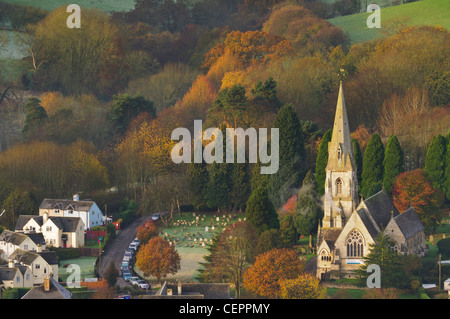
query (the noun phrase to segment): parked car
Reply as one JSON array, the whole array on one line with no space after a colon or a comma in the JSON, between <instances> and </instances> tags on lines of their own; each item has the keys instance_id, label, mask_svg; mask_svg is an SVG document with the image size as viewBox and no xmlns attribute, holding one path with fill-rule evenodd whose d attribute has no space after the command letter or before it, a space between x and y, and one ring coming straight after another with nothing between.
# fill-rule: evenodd
<instances>
[{"instance_id":1,"label":"parked car","mask_svg":"<svg viewBox=\"0 0 450 319\"><path fill-rule=\"evenodd\" d=\"M160 217L160 214L159 213L156 213L152 214L152 218L151 216L152 221L158 221Z\"/></svg>"},{"instance_id":2,"label":"parked car","mask_svg":"<svg viewBox=\"0 0 450 319\"><path fill-rule=\"evenodd\" d=\"M125 281L129 281L132 277L131 272L129 270L128 268L128 270L124 270L122 276L125 280Z\"/></svg>"},{"instance_id":3,"label":"parked car","mask_svg":"<svg viewBox=\"0 0 450 319\"><path fill-rule=\"evenodd\" d=\"M136 244L132 243L130 243L129 248L131 248L135 250L137 250L137 248L138 248Z\"/></svg>"},{"instance_id":4,"label":"parked car","mask_svg":"<svg viewBox=\"0 0 450 319\"><path fill-rule=\"evenodd\" d=\"M136 250L135 252L135 249L131 248L127 248L125 251L125 254L129 252L129 253L134 254L135 254Z\"/></svg>"},{"instance_id":5,"label":"parked car","mask_svg":"<svg viewBox=\"0 0 450 319\"><path fill-rule=\"evenodd\" d=\"M124 255L124 260L126 256L127 257L129 258L127 259L131 259L133 257L133 253L131 252L126 252Z\"/></svg>"},{"instance_id":6,"label":"parked car","mask_svg":"<svg viewBox=\"0 0 450 319\"><path fill-rule=\"evenodd\" d=\"M135 246L139 246L140 245L140 241L136 238L130 243L137 245Z\"/></svg>"},{"instance_id":7,"label":"parked car","mask_svg":"<svg viewBox=\"0 0 450 319\"><path fill-rule=\"evenodd\" d=\"M130 283L133 285L138 285L139 279L140 281L139 277L133 276L135 277L131 277L130 279Z\"/></svg>"},{"instance_id":8,"label":"parked car","mask_svg":"<svg viewBox=\"0 0 450 319\"><path fill-rule=\"evenodd\" d=\"M137 284L139 288L145 289L149 289L149 284L143 280L138 280Z\"/></svg>"},{"instance_id":9,"label":"parked car","mask_svg":"<svg viewBox=\"0 0 450 319\"><path fill-rule=\"evenodd\" d=\"M127 255L129 256L124 256L123 259L123 263L125 261L130 262L131 258L131 256Z\"/></svg>"}]
</instances>

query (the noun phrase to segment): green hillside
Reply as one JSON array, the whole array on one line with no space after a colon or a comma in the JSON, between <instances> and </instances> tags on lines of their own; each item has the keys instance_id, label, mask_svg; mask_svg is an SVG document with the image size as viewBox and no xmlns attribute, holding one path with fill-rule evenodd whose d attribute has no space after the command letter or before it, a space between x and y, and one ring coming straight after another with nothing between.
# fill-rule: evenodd
<instances>
[{"instance_id":1,"label":"green hillside","mask_svg":"<svg viewBox=\"0 0 450 319\"><path fill-rule=\"evenodd\" d=\"M2 0L5 2L13 4L25 5L38 7L50 11L58 7L67 6L70 4L78 4L82 8L97 8L103 11L108 11L106 12L115 11L119 12L124 11L129 11L134 8L135 0L79 0L75 1L71 0Z\"/></svg>"},{"instance_id":2,"label":"green hillside","mask_svg":"<svg viewBox=\"0 0 450 319\"><path fill-rule=\"evenodd\" d=\"M450 0L424 0L381 9L381 29L369 29L366 24L367 17L372 13L366 12L352 15L333 18L328 20L334 25L342 28L344 32L348 33L352 42L357 43L374 39L385 31L389 31L385 29L390 27L397 22L409 25L430 25L435 26L439 25L450 30Z\"/></svg>"}]
</instances>

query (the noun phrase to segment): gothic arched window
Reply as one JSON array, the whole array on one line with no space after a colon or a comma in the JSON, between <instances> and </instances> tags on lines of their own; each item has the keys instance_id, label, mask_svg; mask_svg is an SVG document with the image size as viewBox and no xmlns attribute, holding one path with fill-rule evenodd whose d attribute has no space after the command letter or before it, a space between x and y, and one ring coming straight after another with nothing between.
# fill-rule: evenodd
<instances>
[{"instance_id":1,"label":"gothic arched window","mask_svg":"<svg viewBox=\"0 0 450 319\"><path fill-rule=\"evenodd\" d=\"M339 177L336 181L336 193L337 195L342 194L342 181Z\"/></svg>"},{"instance_id":2,"label":"gothic arched window","mask_svg":"<svg viewBox=\"0 0 450 319\"><path fill-rule=\"evenodd\" d=\"M359 231L355 230L354 230L347 235L346 243L347 253L347 257L362 257L364 252L364 240L362 236Z\"/></svg>"}]
</instances>

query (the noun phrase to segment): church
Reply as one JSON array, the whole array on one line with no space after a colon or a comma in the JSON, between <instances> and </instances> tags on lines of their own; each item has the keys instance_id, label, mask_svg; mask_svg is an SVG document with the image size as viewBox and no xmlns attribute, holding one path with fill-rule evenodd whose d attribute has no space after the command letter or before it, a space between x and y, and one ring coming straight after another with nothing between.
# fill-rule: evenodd
<instances>
[{"instance_id":1,"label":"church","mask_svg":"<svg viewBox=\"0 0 450 319\"><path fill-rule=\"evenodd\" d=\"M341 81L338 98L331 141L328 146L328 162L326 168L325 193L323 202L324 214L321 226L319 225L317 237L317 266L316 273L318 278L322 279L341 276L352 277L354 273L364 262L363 258L370 253L370 245L376 243L376 237L381 232L387 233L395 243L394 249L401 255L414 254L424 257L427 253L427 247L425 239L424 228L417 213L412 206L400 214L384 189L368 198L359 200L357 174L357 169L352 150L350 132L344 97L343 87Z\"/></svg>"}]
</instances>

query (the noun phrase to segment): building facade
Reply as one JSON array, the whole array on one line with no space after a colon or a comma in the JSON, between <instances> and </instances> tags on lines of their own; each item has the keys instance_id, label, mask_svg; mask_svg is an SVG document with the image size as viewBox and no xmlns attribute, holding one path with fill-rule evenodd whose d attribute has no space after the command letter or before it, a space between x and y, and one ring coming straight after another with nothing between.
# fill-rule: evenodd
<instances>
[{"instance_id":1,"label":"building facade","mask_svg":"<svg viewBox=\"0 0 450 319\"><path fill-rule=\"evenodd\" d=\"M323 279L330 276L341 277L352 277L354 273L364 262L363 258L369 254L371 245L376 243L376 236L382 232L390 237L395 243L394 249L401 254L415 254L424 257L427 253L427 246L425 240L424 228L418 216L413 207L400 214L385 191L383 190L366 199L359 201L357 175L357 168L354 160L351 143L350 132L345 103L343 87L341 81L333 129L332 138L328 147L328 163L326 169L326 174L324 204L324 216L317 235L317 266L316 271L317 277Z\"/></svg>"}]
</instances>

